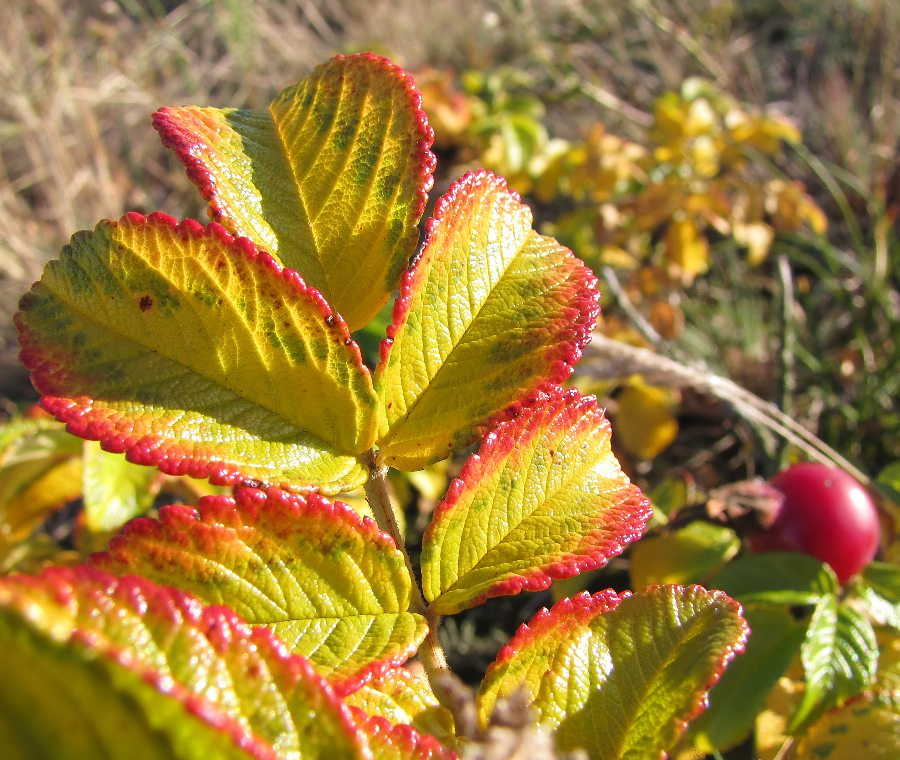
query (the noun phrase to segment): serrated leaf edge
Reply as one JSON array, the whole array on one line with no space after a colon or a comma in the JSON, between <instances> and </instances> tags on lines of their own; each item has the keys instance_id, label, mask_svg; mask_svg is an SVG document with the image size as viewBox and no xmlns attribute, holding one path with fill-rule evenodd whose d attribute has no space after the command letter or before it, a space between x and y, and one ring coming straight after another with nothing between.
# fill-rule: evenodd
<instances>
[{"instance_id":1,"label":"serrated leaf edge","mask_svg":"<svg viewBox=\"0 0 900 760\"><path fill-rule=\"evenodd\" d=\"M422 96L411 76L387 58L371 52L363 52L347 55L338 55L313 69L307 77L312 77L319 70L333 63L364 61L382 69L401 85L409 98L417 131L417 154L415 160L418 171L418 183L417 202L412 213L414 219L420 219L426 208L429 193L433 186L437 159L431 150L434 140L434 132L422 107ZM215 179L195 152L195 143L177 125L170 116L171 107L163 107L153 114L152 123L165 147L173 151L185 166L188 177L198 188L207 203L210 217L214 222L223 218L224 214L218 196Z\"/></svg>"},{"instance_id":2,"label":"serrated leaf edge","mask_svg":"<svg viewBox=\"0 0 900 760\"><path fill-rule=\"evenodd\" d=\"M482 169L468 172L454 182L443 196L437 201L433 215L426 223L425 242L404 272L401 280L399 293L393 307L392 317L379 348L379 363L375 373L376 379L387 365L390 350L397 332L405 322L411 305L423 253L427 250L447 212L458 199L483 182L492 184L497 191L509 194L514 202L523 206L531 218L531 211L522 201L518 193L509 189L505 179L487 170ZM569 377L585 346L589 343L596 319L600 312L599 295L596 289L597 279L593 272L569 250L565 249L570 257L579 263L583 270L585 289L593 292L593 297L576 300L569 305L581 318L572 320L566 333L560 337L557 349L548 359L545 375L537 380L535 387L524 390L522 397L561 382ZM502 414L475 428L479 436L503 418Z\"/></svg>"},{"instance_id":3,"label":"serrated leaf edge","mask_svg":"<svg viewBox=\"0 0 900 760\"><path fill-rule=\"evenodd\" d=\"M384 736L388 743L396 746L402 757L412 760L457 760L458 755L440 743L436 738L429 735L420 733L407 724L393 724L384 717L375 715L369 715L358 707L352 706L349 709L363 734L367 737Z\"/></svg>"},{"instance_id":4,"label":"serrated leaf edge","mask_svg":"<svg viewBox=\"0 0 900 760\"><path fill-rule=\"evenodd\" d=\"M165 540L169 528L190 524L194 521L207 522L223 522L226 528L253 527L253 523L244 520L268 502L272 508L287 511L291 517L301 521L312 513L325 514L351 526L368 542L387 550L398 551L396 543L390 535L382 530L372 518L361 515L343 502L330 500L315 493L299 495L273 487L262 489L240 486L235 488L232 495L214 495L201 497L196 507L184 505L166 505L160 511L159 518L137 518L128 522L110 542L109 548L90 557L89 563L106 571L113 565L122 564L116 559L117 551L133 537ZM338 695L344 696L357 690L375 678L403 664L416 653L421 640L416 640L390 657L375 661L359 669L355 674L344 677L327 679ZM269 629L266 623L245 623L255 628ZM229 512L233 512L237 520L226 522ZM422 638L428 633L424 628Z\"/></svg>"},{"instance_id":5,"label":"serrated leaf edge","mask_svg":"<svg viewBox=\"0 0 900 760\"><path fill-rule=\"evenodd\" d=\"M542 634L544 630L552 630L559 621L570 627L586 622L599 615L614 611L624 601L631 598L638 599L660 589L684 597L690 594L701 593L707 595L711 603L721 603L736 613L740 621L740 633L736 641L728 646L717 661L711 677L697 693L690 710L676 727L679 734L684 731L689 722L706 709L708 702L708 692L717 683L728 664L736 656L744 652L750 629L742 613L741 605L723 592L696 585L683 586L678 584L666 585L651 585L636 594L630 591L616 592L610 589L590 594L586 591L559 601L549 609L543 607L527 624L522 624L508 643L501 648L496 658L487 669L482 683L488 683L494 670L515 656L521 648Z\"/></svg>"},{"instance_id":6,"label":"serrated leaf edge","mask_svg":"<svg viewBox=\"0 0 900 760\"><path fill-rule=\"evenodd\" d=\"M133 436L117 434L106 421L85 421L84 417L92 408L91 398L87 396L69 397L55 395L54 377L57 373L52 362L46 362L41 351L31 344L21 313L28 311L33 295L34 287L20 299L19 309L14 318L21 346L20 359L31 374L32 384L42 396L40 403L43 408L66 426L67 431L79 437L100 442L103 449L112 453L122 453L133 463L157 467L167 475L206 478L215 485L261 484L242 475L240 464L180 456L181 448L177 443L149 435ZM125 224L134 225L161 224L169 227L180 235L197 239L205 237L214 238L285 281L301 298L308 299L330 329L334 331L350 353L350 358L372 388L372 377L362 358L359 346L353 339L342 317L332 309L318 290L306 284L298 272L282 265L248 238L232 236L224 227L214 222L206 225L189 218L180 221L160 211L147 216L133 211L125 214L117 221L103 220L96 225L92 233Z\"/></svg>"},{"instance_id":7,"label":"serrated leaf edge","mask_svg":"<svg viewBox=\"0 0 900 760\"><path fill-rule=\"evenodd\" d=\"M560 386L552 386L547 389L537 391L521 401L500 412L494 419L499 420L483 439L477 452L468 458L458 476L450 483L444 497L437 507L423 537L424 542L433 534L437 520L454 509L469 482L477 482L484 462L496 457L501 458L514 449L519 439L528 435L529 430L536 428L547 415L548 408L560 416L575 417L586 407L596 406L596 397L582 396L576 388L565 389ZM571 559L558 561L497 583L467 603L466 608L477 606L492 597L516 594L525 591L543 591L555 580L565 579L602 566L611 558L620 554L626 546L641 537L652 514L651 503L637 486L629 482L621 490L629 495L617 503L620 508L634 507L634 522L618 538L591 545L584 554ZM509 429L522 424L522 417L526 418L523 431L515 437L507 435ZM602 414L601 429L611 431L609 420ZM571 400L576 402L574 406L567 405Z\"/></svg>"},{"instance_id":8,"label":"serrated leaf edge","mask_svg":"<svg viewBox=\"0 0 900 760\"><path fill-rule=\"evenodd\" d=\"M14 575L8 577L25 589L45 581L56 587L56 602L66 605L77 596L75 585L81 582L105 584L102 593L112 598L121 595L138 611L157 604L156 611L194 626L203 633L218 652L238 635L257 649L266 652L283 668L282 672L289 684L311 679L336 712L348 735L357 735L358 729L349 709L305 659L289 653L282 642L268 630L252 628L229 608L215 605L207 606L191 595L170 587L159 586L137 576L118 577L86 565L72 567L50 567L37 576ZM76 644L94 652L98 650L122 667L141 676L145 682L162 694L176 700L203 722L231 737L237 747L262 760L278 760L279 755L267 742L247 731L238 720L229 716L213 703L172 678L147 666L126 648L103 641L99 633L82 630L77 625L70 632L37 630L60 645ZM11 591L5 580L0 579L0 601L7 607L10 601L21 601L20 606L11 607L25 622L34 623L33 616L40 616L40 610L31 603L27 593Z\"/></svg>"}]
</instances>

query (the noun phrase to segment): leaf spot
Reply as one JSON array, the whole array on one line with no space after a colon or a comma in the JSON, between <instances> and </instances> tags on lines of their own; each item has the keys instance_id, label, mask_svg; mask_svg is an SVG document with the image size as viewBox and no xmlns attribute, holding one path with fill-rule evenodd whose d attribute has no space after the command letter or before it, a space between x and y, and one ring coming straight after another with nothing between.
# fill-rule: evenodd
<instances>
[{"instance_id":1,"label":"leaf spot","mask_svg":"<svg viewBox=\"0 0 900 760\"><path fill-rule=\"evenodd\" d=\"M140 298L139 303L139 307L142 312L146 312L152 308L154 303L152 297L146 294Z\"/></svg>"}]
</instances>

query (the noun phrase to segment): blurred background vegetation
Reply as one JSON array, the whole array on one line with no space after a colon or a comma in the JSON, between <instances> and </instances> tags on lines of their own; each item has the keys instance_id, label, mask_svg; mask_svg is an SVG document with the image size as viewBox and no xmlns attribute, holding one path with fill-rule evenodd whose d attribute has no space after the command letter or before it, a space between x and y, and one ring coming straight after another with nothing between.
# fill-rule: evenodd
<instances>
[{"instance_id":1,"label":"blurred background vegetation","mask_svg":"<svg viewBox=\"0 0 900 760\"><path fill-rule=\"evenodd\" d=\"M434 125L440 157L438 191L463 168L485 164L507 176L535 207L538 223L595 265L604 291L605 332L725 376L772 402L870 475L900 457L897 388L898 145L900 136L900 7L887 0L688 0L600 2L564 0L433 3L422 0L276 0L259 4L226 0L10 1L0 34L0 395L17 401L28 393L9 320L18 298L73 232L132 209L206 218L199 197L149 126L149 113L160 105L188 103L262 107L282 87L334 53L370 49L388 55L415 74ZM708 403L697 404L689 388L667 396L696 455L711 446L733 452L754 475L761 451L747 451L745 430L708 430ZM636 443L633 454L655 454L663 439Z\"/></svg>"},{"instance_id":2,"label":"blurred background vegetation","mask_svg":"<svg viewBox=\"0 0 900 760\"><path fill-rule=\"evenodd\" d=\"M11 317L21 296L73 232L129 210L206 218L201 198L150 126L149 114L161 105L190 104L263 108L278 91L335 53L371 50L390 57L414 75L436 134L439 163L433 200L461 171L483 165L505 175L534 209L538 228L557 237L590 263L600 278L604 316L574 382L603 398L613 418L617 451L627 471L651 494L661 524L682 525L693 516L742 507L754 495L728 489L757 477L768 478L791 460L819 456L847 467L866 483L897 484L900 455L898 288L900 184L900 3L884 0L455 0L273 0L249 4L238 0L7 0L0 33L0 413L7 416L36 398L19 363ZM496 600L485 614L447 625L452 648L480 670L509 630L548 600L546 595L525 602ZM398 495L410 500L410 526L419 527L448 482L446 466L396 481ZM726 561L736 550L728 536L716 560ZM485 621L508 618L504 632Z\"/></svg>"}]
</instances>

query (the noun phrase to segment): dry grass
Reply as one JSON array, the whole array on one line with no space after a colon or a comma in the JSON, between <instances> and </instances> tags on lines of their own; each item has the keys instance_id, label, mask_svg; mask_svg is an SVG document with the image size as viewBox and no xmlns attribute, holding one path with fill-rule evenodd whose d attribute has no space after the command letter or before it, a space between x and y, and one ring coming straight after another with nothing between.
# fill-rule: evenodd
<instances>
[{"instance_id":1,"label":"dry grass","mask_svg":"<svg viewBox=\"0 0 900 760\"><path fill-rule=\"evenodd\" d=\"M600 117L625 133L658 94L694 74L713 79L743 99L760 102L779 100L803 125L812 148L848 172L865 203L882 202L888 169L896 164L900 118L900 8L889 0L852 4L814 0L665 0L661 2L590 0L462 0L454 4L415 0L278 0L249 4L236 0L80 0L8 0L0 36L0 396L19 397L24 386L9 320L18 298L73 232L128 210L164 210L179 216L203 214L198 197L150 128L149 114L165 103L233 104L260 107L281 87L333 53L370 48L390 55L410 69L422 65L488 69L502 63L519 67L554 106L550 116L559 132L574 132Z\"/></svg>"}]
</instances>

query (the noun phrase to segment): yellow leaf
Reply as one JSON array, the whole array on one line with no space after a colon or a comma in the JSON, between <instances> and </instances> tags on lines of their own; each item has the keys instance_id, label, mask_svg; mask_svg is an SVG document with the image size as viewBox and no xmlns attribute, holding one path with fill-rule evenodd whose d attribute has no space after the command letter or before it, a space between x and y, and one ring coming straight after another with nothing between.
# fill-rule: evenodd
<instances>
[{"instance_id":1,"label":"yellow leaf","mask_svg":"<svg viewBox=\"0 0 900 760\"><path fill-rule=\"evenodd\" d=\"M700 581L718 569L738 552L741 541L730 528L700 521L694 521L682 528L659 536L644 539L635 546L631 558L631 580L633 589L640 589L654 584L691 583Z\"/></svg>"},{"instance_id":2,"label":"yellow leaf","mask_svg":"<svg viewBox=\"0 0 900 760\"><path fill-rule=\"evenodd\" d=\"M670 445L677 435L678 425L673 414L674 398L671 390L655 387L639 385L630 385L623 390L618 398L618 410L615 417L615 432L622 447L630 454L641 459L651 459L657 456Z\"/></svg>"},{"instance_id":3,"label":"yellow leaf","mask_svg":"<svg viewBox=\"0 0 900 760\"><path fill-rule=\"evenodd\" d=\"M668 226L665 234L666 256L673 268L679 273L686 284L691 283L696 275L705 273L708 269L708 242L704 235L700 232L692 219L685 218L671 221Z\"/></svg>"},{"instance_id":4,"label":"yellow leaf","mask_svg":"<svg viewBox=\"0 0 900 760\"><path fill-rule=\"evenodd\" d=\"M876 700L856 699L824 716L814 724L800 743L797 754L798 758L814 758L822 760L856 760L861 757L870 760L890 760L900 755L900 713L894 705L880 703Z\"/></svg>"},{"instance_id":5,"label":"yellow leaf","mask_svg":"<svg viewBox=\"0 0 900 760\"><path fill-rule=\"evenodd\" d=\"M744 224L735 224L733 231L734 237L737 242L748 249L748 262L754 266L763 262L768 255L774 238L774 231L770 225L762 222Z\"/></svg>"},{"instance_id":6,"label":"yellow leaf","mask_svg":"<svg viewBox=\"0 0 900 760\"><path fill-rule=\"evenodd\" d=\"M70 458L55 464L37 477L5 504L0 504L0 530L8 540L17 541L24 539L43 522L51 512L80 496L82 489L81 473L82 469L82 461L77 458Z\"/></svg>"}]
</instances>

